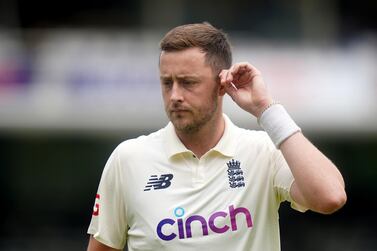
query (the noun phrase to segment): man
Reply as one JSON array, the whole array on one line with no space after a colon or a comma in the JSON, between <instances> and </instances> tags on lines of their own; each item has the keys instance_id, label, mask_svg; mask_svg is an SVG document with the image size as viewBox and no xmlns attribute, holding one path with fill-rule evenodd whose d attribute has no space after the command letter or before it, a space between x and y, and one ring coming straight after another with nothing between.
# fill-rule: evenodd
<instances>
[{"instance_id":1,"label":"man","mask_svg":"<svg viewBox=\"0 0 377 251\"><path fill-rule=\"evenodd\" d=\"M274 102L266 88L260 72L249 63L231 64L231 51L226 35L208 23L178 26L165 35L160 44L161 50L159 65L162 94L166 112L170 122L166 127L152 134L123 142L113 152L104 169L99 187L92 219L88 232L91 236L88 251L121 250L126 244L129 251L140 250L214 250L280 251L278 216L279 204L287 199L292 207L300 211L309 209L320 213L329 214L342 207L346 200L343 178L333 163L329 160L307 140L282 106ZM236 104L255 117L265 131L252 131L236 127L222 111L222 101L225 94L229 94Z\"/></svg>"}]
</instances>

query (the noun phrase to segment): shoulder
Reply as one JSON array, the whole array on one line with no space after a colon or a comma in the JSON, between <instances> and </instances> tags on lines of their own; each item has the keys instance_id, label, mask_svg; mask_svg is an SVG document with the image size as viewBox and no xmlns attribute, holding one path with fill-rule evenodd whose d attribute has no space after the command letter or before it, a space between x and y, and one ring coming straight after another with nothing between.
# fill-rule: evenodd
<instances>
[{"instance_id":1,"label":"shoulder","mask_svg":"<svg viewBox=\"0 0 377 251\"><path fill-rule=\"evenodd\" d=\"M163 128L147 135L142 135L136 138L129 139L122 142L116 147L115 152L120 156L127 156L144 153L143 154L145 157L145 154L151 152L160 151L163 149L164 135L166 128Z\"/></svg>"},{"instance_id":2,"label":"shoulder","mask_svg":"<svg viewBox=\"0 0 377 251\"><path fill-rule=\"evenodd\" d=\"M256 164L259 166L264 166L264 168L260 169L266 171L266 174L270 172L275 172L277 166L276 165L281 158L282 155L280 150L276 148L272 141L266 132L264 131L251 130L240 128L238 138L239 138L239 142L237 146L237 150L241 156L244 156L248 163Z\"/></svg>"},{"instance_id":3,"label":"shoulder","mask_svg":"<svg viewBox=\"0 0 377 251\"><path fill-rule=\"evenodd\" d=\"M238 126L231 121L229 117L224 114L224 118L227 126L229 127L228 131L231 139L230 142L237 142L238 147L245 147L249 149L257 149L260 151L264 149L270 151L276 149L273 143L268 135L265 131L260 130L246 129Z\"/></svg>"},{"instance_id":4,"label":"shoulder","mask_svg":"<svg viewBox=\"0 0 377 251\"><path fill-rule=\"evenodd\" d=\"M237 137L240 145L246 147L251 147L251 149L258 149L258 151L265 151L273 153L277 150L267 133L265 131L257 130L253 130L241 128L237 127Z\"/></svg>"}]
</instances>

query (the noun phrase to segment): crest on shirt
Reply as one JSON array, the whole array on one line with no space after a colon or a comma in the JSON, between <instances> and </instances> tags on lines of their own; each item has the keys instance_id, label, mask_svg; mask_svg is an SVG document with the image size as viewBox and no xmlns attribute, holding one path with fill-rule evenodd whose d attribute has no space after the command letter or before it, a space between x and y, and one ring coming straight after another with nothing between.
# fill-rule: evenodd
<instances>
[{"instance_id":1,"label":"crest on shirt","mask_svg":"<svg viewBox=\"0 0 377 251\"><path fill-rule=\"evenodd\" d=\"M245 187L243 172L241 168L241 162L233 159L231 161L227 162L228 169L227 170L229 182L230 189L231 188Z\"/></svg>"}]
</instances>

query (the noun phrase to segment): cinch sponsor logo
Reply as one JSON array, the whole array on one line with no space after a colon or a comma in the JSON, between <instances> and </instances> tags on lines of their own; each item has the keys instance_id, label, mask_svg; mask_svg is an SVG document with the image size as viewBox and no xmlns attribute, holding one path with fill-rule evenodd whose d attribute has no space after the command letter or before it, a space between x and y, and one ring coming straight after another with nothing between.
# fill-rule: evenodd
<instances>
[{"instance_id":1,"label":"cinch sponsor logo","mask_svg":"<svg viewBox=\"0 0 377 251\"><path fill-rule=\"evenodd\" d=\"M210 230L215 233L221 234L226 232L230 230L233 231L238 231L236 216L239 215L238 220L246 220L247 226L249 229L253 226L251 214L247 208L241 207L236 208L232 205L228 207L228 212L220 211L212 213L209 217L208 220L204 217L199 215L192 215L187 218L181 218L185 215L185 210L181 207L177 207L174 211L175 216L179 219L175 219L167 218L162 220L158 223L156 231L160 239L167 241L173 240L178 236L179 239L192 238L191 224L195 221L201 223L201 232L196 234L200 234L204 236L208 235ZM228 223L221 225L215 220L219 218L228 218Z\"/></svg>"}]
</instances>

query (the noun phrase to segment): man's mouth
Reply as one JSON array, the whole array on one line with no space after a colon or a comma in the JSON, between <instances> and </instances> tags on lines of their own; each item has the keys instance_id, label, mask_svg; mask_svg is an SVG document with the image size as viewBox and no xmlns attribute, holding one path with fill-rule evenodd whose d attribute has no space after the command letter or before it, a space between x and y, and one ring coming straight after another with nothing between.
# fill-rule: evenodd
<instances>
[{"instance_id":1,"label":"man's mouth","mask_svg":"<svg viewBox=\"0 0 377 251\"><path fill-rule=\"evenodd\" d=\"M188 109L180 108L174 108L169 110L171 111L169 112L174 113L189 112L189 110Z\"/></svg>"},{"instance_id":2,"label":"man's mouth","mask_svg":"<svg viewBox=\"0 0 377 251\"><path fill-rule=\"evenodd\" d=\"M188 112L188 110L180 109L175 109L171 110L171 112Z\"/></svg>"}]
</instances>

